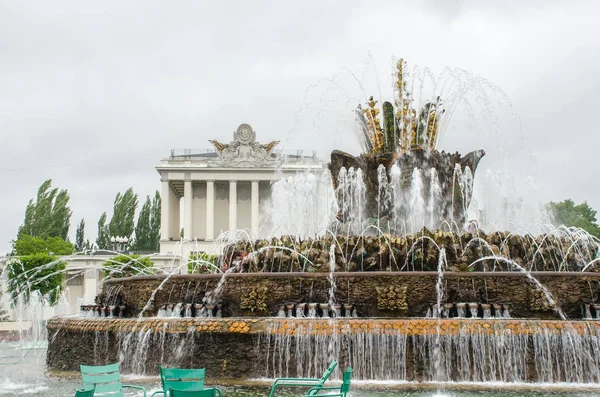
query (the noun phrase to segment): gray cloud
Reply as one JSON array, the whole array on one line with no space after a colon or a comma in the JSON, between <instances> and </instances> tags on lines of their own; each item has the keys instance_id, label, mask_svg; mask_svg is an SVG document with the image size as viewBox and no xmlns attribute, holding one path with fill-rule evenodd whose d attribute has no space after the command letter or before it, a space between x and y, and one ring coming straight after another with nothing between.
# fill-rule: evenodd
<instances>
[{"instance_id":1,"label":"gray cloud","mask_svg":"<svg viewBox=\"0 0 600 397\"><path fill-rule=\"evenodd\" d=\"M595 132L595 104L600 85L597 71L600 51L596 18L600 6L593 2L486 2L464 1L442 2L348 2L307 1L292 5L286 2L165 2L141 1L88 3L63 1L49 3L3 2L0 6L0 174L3 184L1 199L0 252L6 251L22 219L25 206L43 180L53 177L54 185L69 189L72 197L73 231L78 220L85 216L90 237L95 236L95 223L102 212L111 208L114 195L132 185L143 196L159 188L159 178L153 167L175 147L208 147L207 139L229 140L234 129L243 121L253 124L261 140L282 139L285 149L316 148L324 159L334 146L357 153L360 148L352 135L352 109L369 94L391 99L392 56L396 56L439 72L448 64L487 78L505 91L520 121L511 120L511 109L504 103L496 107L499 126L482 125L479 132L468 130L468 116L457 114L444 140L444 148L466 151L485 146L489 154L482 166L493 168L509 162L515 174L534 175L540 187L535 198L540 202L571 197L578 201L587 200L599 210L597 151L600 138ZM510 158L501 155L499 148L504 147Z\"/></svg>"}]
</instances>

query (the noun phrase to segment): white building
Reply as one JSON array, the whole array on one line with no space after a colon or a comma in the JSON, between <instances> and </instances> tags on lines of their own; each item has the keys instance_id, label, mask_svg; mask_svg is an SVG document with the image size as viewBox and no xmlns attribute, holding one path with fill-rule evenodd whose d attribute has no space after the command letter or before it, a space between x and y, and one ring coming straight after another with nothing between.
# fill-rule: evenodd
<instances>
[{"instance_id":1,"label":"white building","mask_svg":"<svg viewBox=\"0 0 600 397\"><path fill-rule=\"evenodd\" d=\"M221 233L236 230L250 238L256 238L272 229L266 214L271 196L271 185L274 181L292 176L299 172L315 171L322 173L323 165L314 154L306 156L301 152L286 154L274 150L277 140L263 145L256 141L256 135L249 124L241 124L233 134L233 140L228 144L212 141L214 150L172 150L170 156L162 160L156 168L160 176L162 186L161 231L160 252L151 258L157 267L169 272L187 273L187 258L190 252L205 252L218 253L222 247L216 240ZM80 304L91 304L101 288L103 277L102 264L113 255L73 255L62 258L68 263L65 285L66 294L60 306L44 309L42 317L46 319L55 315L77 313ZM31 311L11 309L12 319L30 320ZM3 307L9 309L9 295L5 292L2 301ZM3 275L2 290L6 291L5 275Z\"/></svg>"},{"instance_id":2,"label":"white building","mask_svg":"<svg viewBox=\"0 0 600 397\"><path fill-rule=\"evenodd\" d=\"M267 217L263 216L269 205L272 182L303 172L312 170L322 172L323 164L314 156L305 156L300 152L293 155L278 153L273 150L278 142L274 141L267 144L261 144L256 141L256 135L249 124L241 124L233 135L233 141L226 145L212 140L215 150L202 153L190 150L175 151L156 168L160 175L162 186L161 232L160 253L164 255L180 255L186 258L190 251L217 252L221 247L214 241L222 232L244 229L251 238L259 237L262 231L270 230Z\"/></svg>"}]
</instances>

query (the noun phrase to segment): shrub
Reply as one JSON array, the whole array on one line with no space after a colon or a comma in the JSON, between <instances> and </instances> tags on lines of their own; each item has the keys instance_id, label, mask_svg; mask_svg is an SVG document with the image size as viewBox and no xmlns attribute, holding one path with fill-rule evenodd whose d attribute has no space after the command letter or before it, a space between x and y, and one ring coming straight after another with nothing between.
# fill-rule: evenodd
<instances>
[{"instance_id":1,"label":"shrub","mask_svg":"<svg viewBox=\"0 0 600 397\"><path fill-rule=\"evenodd\" d=\"M62 284L64 280L64 271L66 268L66 263L47 253L40 252L34 254L23 256L10 260L7 266L8 276L8 286L7 290L11 295L12 299L15 304L20 294L24 299L25 303L28 303L32 292L37 291L48 300L49 304L53 306L57 303L63 288Z\"/></svg>"},{"instance_id":2,"label":"shrub","mask_svg":"<svg viewBox=\"0 0 600 397\"><path fill-rule=\"evenodd\" d=\"M155 274L154 262L148 257L135 254L128 255L122 254L111 258L102 265L106 268L105 272L106 278L115 278L128 277L138 275L151 275Z\"/></svg>"},{"instance_id":3,"label":"shrub","mask_svg":"<svg viewBox=\"0 0 600 397\"><path fill-rule=\"evenodd\" d=\"M215 254L211 254L203 252L198 253L194 253L189 255L188 262L188 274L198 274L215 273L220 270L217 264L217 257Z\"/></svg>"},{"instance_id":4,"label":"shrub","mask_svg":"<svg viewBox=\"0 0 600 397\"><path fill-rule=\"evenodd\" d=\"M69 255L73 254L74 250L73 244L58 237L50 237L46 238L29 236L31 235L21 234L17 240L13 241L13 247L15 255L21 256L39 253L44 253L56 255Z\"/></svg>"}]
</instances>

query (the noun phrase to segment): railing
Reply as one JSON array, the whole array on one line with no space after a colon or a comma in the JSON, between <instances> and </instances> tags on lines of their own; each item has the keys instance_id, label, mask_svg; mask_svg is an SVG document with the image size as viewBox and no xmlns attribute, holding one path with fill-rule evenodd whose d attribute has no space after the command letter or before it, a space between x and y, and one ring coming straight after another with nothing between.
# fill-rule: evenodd
<instances>
[{"instance_id":1,"label":"railing","mask_svg":"<svg viewBox=\"0 0 600 397\"><path fill-rule=\"evenodd\" d=\"M216 158L218 155L215 149L210 149L176 148L170 150L170 158L174 159L183 157L188 158ZM273 153L277 159L286 161L298 159L317 159L317 153L315 150L309 151L300 150L289 152L285 152L282 150L274 150Z\"/></svg>"},{"instance_id":2,"label":"railing","mask_svg":"<svg viewBox=\"0 0 600 397\"><path fill-rule=\"evenodd\" d=\"M216 157L216 149L209 149L203 148L205 149L171 149L170 158L184 157Z\"/></svg>"}]
</instances>

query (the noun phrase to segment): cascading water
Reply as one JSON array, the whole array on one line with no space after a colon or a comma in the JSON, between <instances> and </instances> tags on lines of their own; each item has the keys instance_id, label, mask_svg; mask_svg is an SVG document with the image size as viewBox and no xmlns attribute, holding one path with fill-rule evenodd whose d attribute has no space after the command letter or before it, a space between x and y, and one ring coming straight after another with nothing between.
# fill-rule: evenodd
<instances>
[{"instance_id":1,"label":"cascading water","mask_svg":"<svg viewBox=\"0 0 600 397\"><path fill-rule=\"evenodd\" d=\"M334 221L334 213L344 214L343 232L349 234L361 234L372 220L365 216L366 196L366 189L362 169L340 168L336 195L339 199L339 208L336 204L334 197L326 193L319 201L310 190L323 191L329 182L304 175L274 183L271 201L273 208L270 214L268 223L277 234L285 234L286 230L301 237L319 234L331 226ZM402 234L417 232L424 227L434 229L441 226L440 211L443 201L441 185L437 170L433 167L423 171L417 167L411 170L410 183L406 182L399 167L394 164L390 169L389 180L382 165L377 169L378 179L376 199L377 205L377 214L390 212L392 216L383 223L379 223L380 228ZM452 201L456 195L454 191L458 189L462 192L460 205L464 208L472 195L471 187L474 179L468 166L464 171L457 165L452 183ZM451 220L455 214L450 213ZM453 209L454 200L450 205Z\"/></svg>"},{"instance_id":2,"label":"cascading water","mask_svg":"<svg viewBox=\"0 0 600 397\"><path fill-rule=\"evenodd\" d=\"M362 170L351 168L347 170L341 169L338 179L339 186L338 193L342 198L340 212L348 215L346 222L348 225L348 233L353 234L357 234L361 232L365 224L364 207L366 201L365 198L366 186L363 179Z\"/></svg>"},{"instance_id":3,"label":"cascading water","mask_svg":"<svg viewBox=\"0 0 600 397\"><path fill-rule=\"evenodd\" d=\"M430 229L434 228L440 224L440 220L438 216L438 212L437 210L441 204L442 196L440 184L436 168L431 168L429 171L430 187L429 198L428 200L427 211L429 215L429 223L425 226Z\"/></svg>"},{"instance_id":4,"label":"cascading water","mask_svg":"<svg viewBox=\"0 0 600 397\"><path fill-rule=\"evenodd\" d=\"M329 263L330 267L329 278L330 287L329 289L328 298L329 308L333 309L335 302L336 283L334 275L336 267L336 254L335 256L336 246L332 244L329 251Z\"/></svg>"},{"instance_id":5,"label":"cascading water","mask_svg":"<svg viewBox=\"0 0 600 397\"><path fill-rule=\"evenodd\" d=\"M406 212L411 214L410 219L406 221L410 231L413 232L422 228L426 221L426 204L423 195L423 181L421 171L415 167L412 174L412 179L411 188L408 194L408 205L406 209Z\"/></svg>"},{"instance_id":6,"label":"cascading water","mask_svg":"<svg viewBox=\"0 0 600 397\"><path fill-rule=\"evenodd\" d=\"M260 347L272 346L266 361L266 377L281 377L294 376L315 378L320 376L333 357L347 356L354 372L353 377L357 379L405 379L406 337L399 334L395 336L368 334L357 334L352 336L320 333L318 328L312 323L307 323L299 326L299 336L272 336L268 333L261 341Z\"/></svg>"},{"instance_id":7,"label":"cascading water","mask_svg":"<svg viewBox=\"0 0 600 397\"><path fill-rule=\"evenodd\" d=\"M331 185L331 178L329 172L325 171L320 174L310 173L300 173L296 176L274 182L271 191L271 196L265 218L262 222L268 230L273 230L278 235L292 234L303 238L321 233L328 227L335 218L338 208Z\"/></svg>"},{"instance_id":8,"label":"cascading water","mask_svg":"<svg viewBox=\"0 0 600 397\"><path fill-rule=\"evenodd\" d=\"M511 323L492 322L480 331L473 331L468 321L454 325L442 322L442 333L415 334L408 324L397 330L382 330L378 328L379 332L353 331L351 323L330 334L320 334L318 324L304 323L296 327L295 335L276 333L276 323L258 347L270 349L264 375L271 377L300 376L313 377L321 373L328 363L329 349L333 348L335 357L344 357L345 362L353 368L355 379L374 380L415 380L449 382L525 382L532 379L542 383L562 382L589 383L600 383L600 358L596 353L600 347L600 336L596 327L585 326L577 329L566 327L540 327L541 332L515 332L519 328Z\"/></svg>"}]
</instances>

